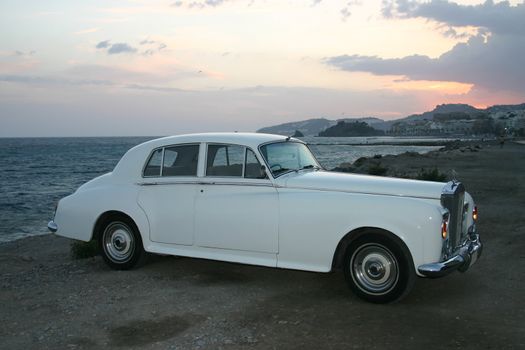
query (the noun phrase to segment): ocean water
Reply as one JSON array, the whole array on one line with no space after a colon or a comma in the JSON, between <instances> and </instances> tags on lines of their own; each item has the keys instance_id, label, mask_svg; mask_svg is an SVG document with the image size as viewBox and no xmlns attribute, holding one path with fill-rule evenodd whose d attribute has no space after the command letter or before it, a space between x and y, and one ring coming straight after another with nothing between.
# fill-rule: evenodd
<instances>
[{"instance_id":1,"label":"ocean water","mask_svg":"<svg viewBox=\"0 0 525 350\"><path fill-rule=\"evenodd\" d=\"M47 222L51 219L56 202L61 198L74 192L80 185L93 178L111 171L125 152L132 147L153 137L116 137L106 138L0 138L0 243L24 237L48 233ZM398 154L410 151L423 153L439 148L435 146L416 146L394 145L414 140L395 138L308 138L304 139L309 143L311 148L323 166L329 169L333 168L343 162L352 162L362 156L372 156L376 154Z\"/></svg>"},{"instance_id":2,"label":"ocean water","mask_svg":"<svg viewBox=\"0 0 525 350\"><path fill-rule=\"evenodd\" d=\"M436 146L438 143L443 145L452 140L448 139L424 138L389 137L303 137L302 140L306 142L321 164L327 169L332 169L345 162L351 163L361 157L370 157L376 155L395 155L410 152L424 153L441 148L441 146ZM418 146L406 145L410 143L416 143Z\"/></svg>"},{"instance_id":3,"label":"ocean water","mask_svg":"<svg viewBox=\"0 0 525 350\"><path fill-rule=\"evenodd\" d=\"M61 198L74 192L80 185L89 180L100 175L111 171L124 153L130 148L151 138L125 138L0 138L0 243L28 236L48 233L47 223L52 217L56 202Z\"/></svg>"}]
</instances>

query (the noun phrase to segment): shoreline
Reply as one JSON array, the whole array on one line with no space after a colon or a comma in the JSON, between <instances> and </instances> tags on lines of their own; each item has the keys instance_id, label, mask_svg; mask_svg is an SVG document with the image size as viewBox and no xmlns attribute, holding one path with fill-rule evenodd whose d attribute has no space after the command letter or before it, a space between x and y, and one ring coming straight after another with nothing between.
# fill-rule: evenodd
<instances>
[{"instance_id":1,"label":"shoreline","mask_svg":"<svg viewBox=\"0 0 525 350\"><path fill-rule=\"evenodd\" d=\"M407 152L395 155L377 155L370 157L362 157L351 163L347 162L341 163L330 171L364 174L369 174L369 168L380 166L385 168L386 172L380 175L390 177L415 178L419 171L429 169L433 169L442 170L443 174L451 174L454 169L451 166L447 166L447 161L451 161L455 157L469 162L478 160L477 154L484 150L509 148L515 146L520 146L525 144L518 140L507 142L501 147L500 143L496 140L489 140L479 141L470 140L468 141L455 141L447 143L438 149L422 153L414 152ZM468 159L469 153L473 159Z\"/></svg>"},{"instance_id":2,"label":"shoreline","mask_svg":"<svg viewBox=\"0 0 525 350\"><path fill-rule=\"evenodd\" d=\"M391 142L387 142L383 143L379 142L373 143L308 143L309 145L322 146L434 146L445 147L447 142L401 142L397 143ZM449 142L454 142L453 140Z\"/></svg>"}]
</instances>

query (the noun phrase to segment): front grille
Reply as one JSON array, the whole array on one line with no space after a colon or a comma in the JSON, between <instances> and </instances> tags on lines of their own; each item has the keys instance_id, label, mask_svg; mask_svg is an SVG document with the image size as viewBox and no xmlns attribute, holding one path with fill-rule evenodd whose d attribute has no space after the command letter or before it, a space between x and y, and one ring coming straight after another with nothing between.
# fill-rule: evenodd
<instances>
[{"instance_id":1,"label":"front grille","mask_svg":"<svg viewBox=\"0 0 525 350\"><path fill-rule=\"evenodd\" d=\"M449 257L462 242L464 236L467 232L463 230L464 226L465 213L464 204L465 190L463 185L459 182L451 181L445 185L442 191L441 198L441 205L449 211L448 234L447 240L444 243L443 252L444 258Z\"/></svg>"}]
</instances>

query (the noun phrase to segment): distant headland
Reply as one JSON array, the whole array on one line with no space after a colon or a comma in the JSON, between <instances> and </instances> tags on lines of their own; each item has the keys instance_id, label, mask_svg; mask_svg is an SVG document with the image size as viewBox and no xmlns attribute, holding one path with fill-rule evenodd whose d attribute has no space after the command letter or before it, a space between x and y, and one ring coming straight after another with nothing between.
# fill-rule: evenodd
<instances>
[{"instance_id":1,"label":"distant headland","mask_svg":"<svg viewBox=\"0 0 525 350\"><path fill-rule=\"evenodd\" d=\"M404 118L388 121L374 117L350 118L338 119L318 118L295 122L291 122L262 128L256 132L288 135L301 134L305 136L376 136L380 135L399 136L447 136L494 135L498 136L505 135L525 136L525 103L516 105L495 105L482 110L466 104L442 104L435 107L432 111L411 115Z\"/></svg>"}]
</instances>

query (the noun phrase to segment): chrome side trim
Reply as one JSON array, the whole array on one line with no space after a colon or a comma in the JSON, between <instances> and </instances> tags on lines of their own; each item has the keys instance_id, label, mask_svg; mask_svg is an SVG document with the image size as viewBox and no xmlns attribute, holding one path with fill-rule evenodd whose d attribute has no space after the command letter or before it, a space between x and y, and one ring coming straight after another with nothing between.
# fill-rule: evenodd
<instances>
[{"instance_id":1,"label":"chrome side trim","mask_svg":"<svg viewBox=\"0 0 525 350\"><path fill-rule=\"evenodd\" d=\"M429 199L434 200L438 200L440 199L435 197L415 196L408 196L392 194L376 193L360 191L350 191L337 189L315 188L295 187L285 186L274 184L270 182L266 183L255 183L223 182L213 182L193 181L195 182L187 181L175 181L171 182L139 182L135 184L140 186L163 185L191 184L202 185L223 185L246 186L273 187L277 189L287 189L302 190L315 191L334 192L354 194L374 195L379 196L401 197L410 198Z\"/></svg>"},{"instance_id":2,"label":"chrome side trim","mask_svg":"<svg viewBox=\"0 0 525 350\"><path fill-rule=\"evenodd\" d=\"M201 183L201 185L223 185L240 186L244 186L263 187L276 187L274 184L270 183L244 183L226 182L210 182L206 183Z\"/></svg>"},{"instance_id":3,"label":"chrome side trim","mask_svg":"<svg viewBox=\"0 0 525 350\"><path fill-rule=\"evenodd\" d=\"M283 188L299 190L321 191L328 192L334 192L354 194L374 195L379 196L399 197L410 198L428 199L435 200L439 200L439 197L432 197L418 196L410 195L410 196L394 194L377 193L362 191L353 191L337 189L321 188L311 188L295 186L285 186L275 185L276 188ZM321 171L327 171L325 170L318 170Z\"/></svg>"},{"instance_id":4,"label":"chrome side trim","mask_svg":"<svg viewBox=\"0 0 525 350\"><path fill-rule=\"evenodd\" d=\"M207 182L197 181L193 182L189 181L182 182L182 181L176 182L140 182L135 185L142 186L168 185L199 185L203 186L214 185L220 185L239 186L262 187L277 187L270 183L249 183L227 182Z\"/></svg>"}]
</instances>

